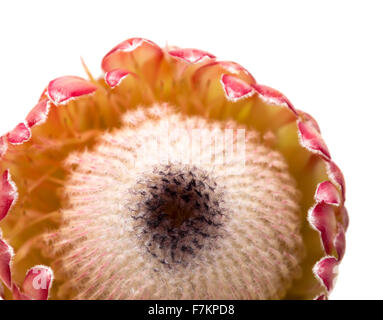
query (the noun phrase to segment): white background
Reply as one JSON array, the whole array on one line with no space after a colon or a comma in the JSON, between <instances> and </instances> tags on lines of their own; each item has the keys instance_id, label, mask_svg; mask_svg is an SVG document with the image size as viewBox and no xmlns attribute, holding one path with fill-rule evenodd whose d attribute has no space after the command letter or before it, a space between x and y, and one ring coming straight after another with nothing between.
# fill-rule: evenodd
<instances>
[{"instance_id":1,"label":"white background","mask_svg":"<svg viewBox=\"0 0 383 320\"><path fill-rule=\"evenodd\" d=\"M50 80L58 76L71 74L85 76L80 61L81 55L95 76L101 75L100 63L104 54L121 41L134 36L149 38L161 46L167 44L204 49L211 52L221 59L233 60L245 66L260 83L272 86L286 94L296 107L312 114L318 121L333 157L343 170L347 185L347 204L351 221L347 237L347 253L341 266L337 285L331 299L383 299L382 287L383 249L382 171L383 83L383 10L381 1L306 1L207 1L128 1L67 1L34 1L0 1L0 135L11 129L24 118Z\"/></svg>"}]
</instances>

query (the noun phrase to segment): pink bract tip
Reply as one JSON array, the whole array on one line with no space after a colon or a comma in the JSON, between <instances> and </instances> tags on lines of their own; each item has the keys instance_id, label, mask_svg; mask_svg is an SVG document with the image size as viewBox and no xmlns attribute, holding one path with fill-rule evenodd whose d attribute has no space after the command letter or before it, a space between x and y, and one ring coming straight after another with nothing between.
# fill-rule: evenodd
<instances>
[{"instance_id":1,"label":"pink bract tip","mask_svg":"<svg viewBox=\"0 0 383 320\"><path fill-rule=\"evenodd\" d=\"M24 123L19 123L13 130L8 133L7 138L8 142L15 145L19 144L23 144L23 143L28 141L31 137L31 135L30 128Z\"/></svg>"},{"instance_id":2,"label":"pink bract tip","mask_svg":"<svg viewBox=\"0 0 383 320\"><path fill-rule=\"evenodd\" d=\"M341 199L340 194L337 188L329 181L324 181L317 186L317 189L315 194L315 198L317 202L322 202L322 201L328 204L338 205L341 203Z\"/></svg>"},{"instance_id":3,"label":"pink bract tip","mask_svg":"<svg viewBox=\"0 0 383 320\"><path fill-rule=\"evenodd\" d=\"M327 165L328 169L328 173L333 182L339 186L341 188L342 192L343 201L345 201L345 191L346 189L345 182L343 174L337 165L332 161L329 161Z\"/></svg>"},{"instance_id":4,"label":"pink bract tip","mask_svg":"<svg viewBox=\"0 0 383 320\"><path fill-rule=\"evenodd\" d=\"M62 104L73 98L78 97L85 95L91 94L97 90L97 86L94 84L82 78L75 76L65 76L56 79L50 82L48 86L47 92L48 96L53 103L57 105Z\"/></svg>"},{"instance_id":5,"label":"pink bract tip","mask_svg":"<svg viewBox=\"0 0 383 320\"><path fill-rule=\"evenodd\" d=\"M49 99L43 99L33 108L27 116L26 121L29 127L31 128L36 125L38 125L44 122L45 122L46 119L49 112Z\"/></svg>"},{"instance_id":6,"label":"pink bract tip","mask_svg":"<svg viewBox=\"0 0 383 320\"><path fill-rule=\"evenodd\" d=\"M323 139L318 131L313 127L308 124L298 120L298 130L302 145L309 150L322 156L326 159L330 159L331 157L328 149Z\"/></svg>"},{"instance_id":7,"label":"pink bract tip","mask_svg":"<svg viewBox=\"0 0 383 320\"><path fill-rule=\"evenodd\" d=\"M311 210L309 214L309 220L313 227L320 232L323 245L324 249L327 254L331 254L333 246L336 233L336 228L337 224L334 209L334 207L323 202L315 205Z\"/></svg>"},{"instance_id":8,"label":"pink bract tip","mask_svg":"<svg viewBox=\"0 0 383 320\"><path fill-rule=\"evenodd\" d=\"M195 49L185 48L187 49L183 49L179 48L181 49L174 49L169 51L168 53L172 56L186 61L190 63L197 63L205 59L215 59L216 57L210 53L201 50Z\"/></svg>"},{"instance_id":9,"label":"pink bract tip","mask_svg":"<svg viewBox=\"0 0 383 320\"><path fill-rule=\"evenodd\" d=\"M48 300L49 290L52 284L53 278L53 273L51 269L47 267L43 266L35 266L28 271L25 278L22 288L25 295L34 300Z\"/></svg>"},{"instance_id":10,"label":"pink bract tip","mask_svg":"<svg viewBox=\"0 0 383 320\"><path fill-rule=\"evenodd\" d=\"M13 206L17 199L18 195L16 186L12 180L11 179L10 174L8 170L6 170L2 175L0 178L0 221L6 217L12 206Z\"/></svg>"},{"instance_id":11,"label":"pink bract tip","mask_svg":"<svg viewBox=\"0 0 383 320\"><path fill-rule=\"evenodd\" d=\"M328 292L329 293L331 292L335 284L338 273L338 261L333 257L325 257L316 264L313 270L315 275L322 281Z\"/></svg>"},{"instance_id":12,"label":"pink bract tip","mask_svg":"<svg viewBox=\"0 0 383 320\"><path fill-rule=\"evenodd\" d=\"M13 252L12 247L11 247L4 241L0 239L0 280L2 280L5 285L9 288L11 287L11 275L10 264L13 256Z\"/></svg>"},{"instance_id":13,"label":"pink bract tip","mask_svg":"<svg viewBox=\"0 0 383 320\"><path fill-rule=\"evenodd\" d=\"M260 96L263 99L267 102L273 104L278 104L285 105L290 109L296 114L297 114L297 112L292 103L287 99L288 98L278 91L270 87L263 85L258 84L254 84L253 87Z\"/></svg>"},{"instance_id":14,"label":"pink bract tip","mask_svg":"<svg viewBox=\"0 0 383 320\"><path fill-rule=\"evenodd\" d=\"M119 85L124 78L129 75L134 75L134 74L126 70L120 69L115 69L105 73L105 80L108 85L113 88Z\"/></svg>"},{"instance_id":15,"label":"pink bract tip","mask_svg":"<svg viewBox=\"0 0 383 320\"><path fill-rule=\"evenodd\" d=\"M7 149L8 145L7 147L6 137L2 136L0 138L0 158L6 153Z\"/></svg>"},{"instance_id":16,"label":"pink bract tip","mask_svg":"<svg viewBox=\"0 0 383 320\"><path fill-rule=\"evenodd\" d=\"M230 75L224 74L221 78L221 82L223 86L226 96L229 100L234 102L239 100L242 99L252 96L255 92L254 88L249 84L242 80L237 78L237 77Z\"/></svg>"}]
</instances>

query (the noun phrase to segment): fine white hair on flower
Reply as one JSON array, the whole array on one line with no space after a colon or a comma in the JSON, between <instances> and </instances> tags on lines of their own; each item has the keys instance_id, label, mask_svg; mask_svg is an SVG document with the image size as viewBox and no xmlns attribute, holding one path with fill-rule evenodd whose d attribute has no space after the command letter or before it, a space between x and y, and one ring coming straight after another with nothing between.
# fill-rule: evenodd
<instances>
[{"instance_id":1,"label":"fine white hair on flower","mask_svg":"<svg viewBox=\"0 0 383 320\"><path fill-rule=\"evenodd\" d=\"M254 299L277 298L282 297L300 271L299 265L304 253L300 232L299 193L282 156L266 146L257 132L235 124L208 120L195 116L183 116L172 107L159 105L129 113L125 118L123 127L105 134L93 150L78 152L69 156L66 163L71 172L63 191L68 202L62 211L64 222L49 250L56 256L59 270L68 279L59 290L63 296L73 286L78 293L77 298L92 298L141 299L145 298L172 299L228 299L233 298ZM189 149L194 128L223 135L227 127L234 131L232 145L236 146L238 129L246 132L245 153L223 150L227 144L214 145L214 139L202 139L198 152ZM160 148L152 141L167 138L167 148ZM186 164L185 158L188 153L193 161ZM144 161L152 156L155 161ZM229 155L228 159L218 159Z\"/></svg>"}]
</instances>

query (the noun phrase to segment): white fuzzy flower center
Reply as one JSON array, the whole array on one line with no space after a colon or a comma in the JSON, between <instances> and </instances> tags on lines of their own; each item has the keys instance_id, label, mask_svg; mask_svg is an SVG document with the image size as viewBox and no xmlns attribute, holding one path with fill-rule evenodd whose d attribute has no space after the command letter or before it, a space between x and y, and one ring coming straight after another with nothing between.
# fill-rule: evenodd
<instances>
[{"instance_id":1,"label":"white fuzzy flower center","mask_svg":"<svg viewBox=\"0 0 383 320\"><path fill-rule=\"evenodd\" d=\"M281 298L299 273L303 247L300 231L299 194L282 156L265 145L258 133L230 122L209 121L203 118L183 115L166 106L162 105L130 112L124 119L123 127L100 137L98 145L91 150L70 155L65 163L71 172L64 190L66 204L62 212L64 221L59 231L60 239L53 244L56 251L58 270L66 280L59 292L64 296L69 289L77 292L77 299L255 299ZM198 146L193 139L196 131L203 133Z\"/></svg>"}]
</instances>

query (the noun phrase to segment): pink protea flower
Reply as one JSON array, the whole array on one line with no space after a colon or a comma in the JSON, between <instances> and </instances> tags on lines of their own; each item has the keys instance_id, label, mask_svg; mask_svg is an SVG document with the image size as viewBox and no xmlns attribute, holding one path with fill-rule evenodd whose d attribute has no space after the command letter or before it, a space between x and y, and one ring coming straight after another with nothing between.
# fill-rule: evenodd
<instances>
[{"instance_id":1,"label":"pink protea flower","mask_svg":"<svg viewBox=\"0 0 383 320\"><path fill-rule=\"evenodd\" d=\"M15 129L0 138L0 277L2 284L0 294L3 298L28 299L74 299L326 299L332 290L344 252L348 217L345 205L345 183L342 173L332 159L315 120L308 114L296 109L284 95L255 81L251 74L236 63L219 61L210 53L195 49L161 48L149 40L132 38L116 46L102 59L104 78L94 79L89 73L89 80L73 76L60 77L50 82L35 107Z\"/></svg>"}]
</instances>

